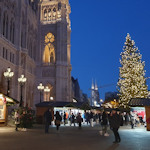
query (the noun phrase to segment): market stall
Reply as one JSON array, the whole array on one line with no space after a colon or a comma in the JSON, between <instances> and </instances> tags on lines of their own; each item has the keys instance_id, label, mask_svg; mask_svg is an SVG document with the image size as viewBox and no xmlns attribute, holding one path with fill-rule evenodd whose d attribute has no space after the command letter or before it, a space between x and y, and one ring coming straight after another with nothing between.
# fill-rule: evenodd
<instances>
[{"instance_id":1,"label":"market stall","mask_svg":"<svg viewBox=\"0 0 150 150\"><path fill-rule=\"evenodd\" d=\"M150 131L150 99L146 98L132 98L129 103L130 106L133 107L137 107L138 108L143 107L143 109L138 109L141 111L137 111L137 109L134 110L138 112L137 113L143 117L144 120L144 116L145 114L145 118L147 129L147 131ZM145 110L144 112L144 108L145 106Z\"/></svg>"},{"instance_id":2,"label":"market stall","mask_svg":"<svg viewBox=\"0 0 150 150\"><path fill-rule=\"evenodd\" d=\"M1 93L0 94L0 124L6 124L7 122L7 117L8 107L7 106L18 103L18 101L14 100L14 99L7 96Z\"/></svg>"}]
</instances>

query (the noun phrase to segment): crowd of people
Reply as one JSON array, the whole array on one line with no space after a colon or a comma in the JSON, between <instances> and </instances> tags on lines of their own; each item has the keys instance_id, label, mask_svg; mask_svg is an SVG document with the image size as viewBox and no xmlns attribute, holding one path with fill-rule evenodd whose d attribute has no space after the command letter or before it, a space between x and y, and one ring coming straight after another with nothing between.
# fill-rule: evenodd
<instances>
[{"instance_id":1,"label":"crowd of people","mask_svg":"<svg viewBox=\"0 0 150 150\"><path fill-rule=\"evenodd\" d=\"M130 125L132 129L140 125L145 125L145 121L143 117L139 116L138 115L138 114L131 111L130 113L128 112L124 112L122 113L114 109L110 112L111 111L104 111L96 113L95 113L92 111L86 111L83 113L80 112L76 113L76 114L70 111L70 113L69 114L65 112L61 113L58 111L57 110L53 116L50 108L44 114L45 129L45 133L48 133L49 131L49 127L51 124L53 120L56 127L56 130L59 131L59 128L61 124L67 125L65 124L76 126L78 125L79 130L80 129L82 128L82 124L89 125L90 125L92 128L95 124L100 125L101 129L99 132L100 132L100 135L107 136L109 136L108 131L109 128L113 131L115 139L114 143L119 143L121 140L120 136L118 132L119 127L125 125ZM16 111L15 114L15 119L16 129L14 130L18 131L18 127L20 123L20 119L18 111Z\"/></svg>"}]
</instances>

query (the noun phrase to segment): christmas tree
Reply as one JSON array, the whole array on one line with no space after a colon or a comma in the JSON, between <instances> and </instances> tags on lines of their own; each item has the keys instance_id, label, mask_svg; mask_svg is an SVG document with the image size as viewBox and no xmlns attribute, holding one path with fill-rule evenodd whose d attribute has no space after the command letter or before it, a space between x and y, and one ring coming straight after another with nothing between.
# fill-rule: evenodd
<instances>
[{"instance_id":1,"label":"christmas tree","mask_svg":"<svg viewBox=\"0 0 150 150\"><path fill-rule=\"evenodd\" d=\"M119 78L118 85L119 89L119 101L120 107L128 107L128 102L129 102L131 98L147 98L148 96L148 88L146 84L145 72L147 72L144 69L145 64L146 63L141 60L142 59L142 55L140 54L138 49L135 45L135 43L131 38L129 34L127 34L125 45L123 48L123 52L121 54L121 58L120 62L121 64Z\"/></svg>"}]
</instances>

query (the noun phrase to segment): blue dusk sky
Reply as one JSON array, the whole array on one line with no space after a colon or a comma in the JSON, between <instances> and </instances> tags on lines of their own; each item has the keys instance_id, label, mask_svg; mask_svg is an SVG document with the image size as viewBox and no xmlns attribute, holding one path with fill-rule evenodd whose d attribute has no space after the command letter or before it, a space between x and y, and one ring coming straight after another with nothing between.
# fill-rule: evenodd
<instances>
[{"instance_id":1,"label":"blue dusk sky","mask_svg":"<svg viewBox=\"0 0 150 150\"><path fill-rule=\"evenodd\" d=\"M99 88L100 98L105 99L105 92L116 91L116 86L119 76L119 70L120 64L119 59L121 58L120 54L122 51L127 33L129 33L131 37L135 42L135 44L139 49L142 56L142 61L146 61L145 62L146 77L150 77L150 0L70 0L71 10L72 11L70 16L71 20L71 27L72 31L71 36L71 53L72 75L73 77L78 79L81 89L90 96L90 92L89 88L91 88L92 78L97 80L98 86L104 86L110 84L114 84L111 86ZM150 83L150 78L147 81L148 86Z\"/></svg>"}]
</instances>

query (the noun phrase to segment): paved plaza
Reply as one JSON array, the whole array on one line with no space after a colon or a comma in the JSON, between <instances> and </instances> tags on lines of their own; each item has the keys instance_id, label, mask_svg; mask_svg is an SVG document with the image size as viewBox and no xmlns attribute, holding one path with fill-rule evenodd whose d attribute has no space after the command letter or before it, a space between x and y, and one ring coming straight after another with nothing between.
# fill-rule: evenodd
<instances>
[{"instance_id":1,"label":"paved plaza","mask_svg":"<svg viewBox=\"0 0 150 150\"><path fill-rule=\"evenodd\" d=\"M1 150L44 150L48 149L55 150L150 150L150 132L148 132L143 128L130 129L130 127L121 127L119 131L122 139L121 143L117 144L113 144L114 138L112 131L109 131L110 135L109 137L105 137L100 135L99 133L100 127L97 126L92 128L93 127L88 127L84 126L80 131L77 127L61 127L59 132L56 131L56 128L52 127L49 129L50 133L45 135L44 130L44 126L37 126L33 128L35 129L29 129L26 131L21 131L15 132L14 128L8 127L0 127L0 144Z\"/></svg>"}]
</instances>

